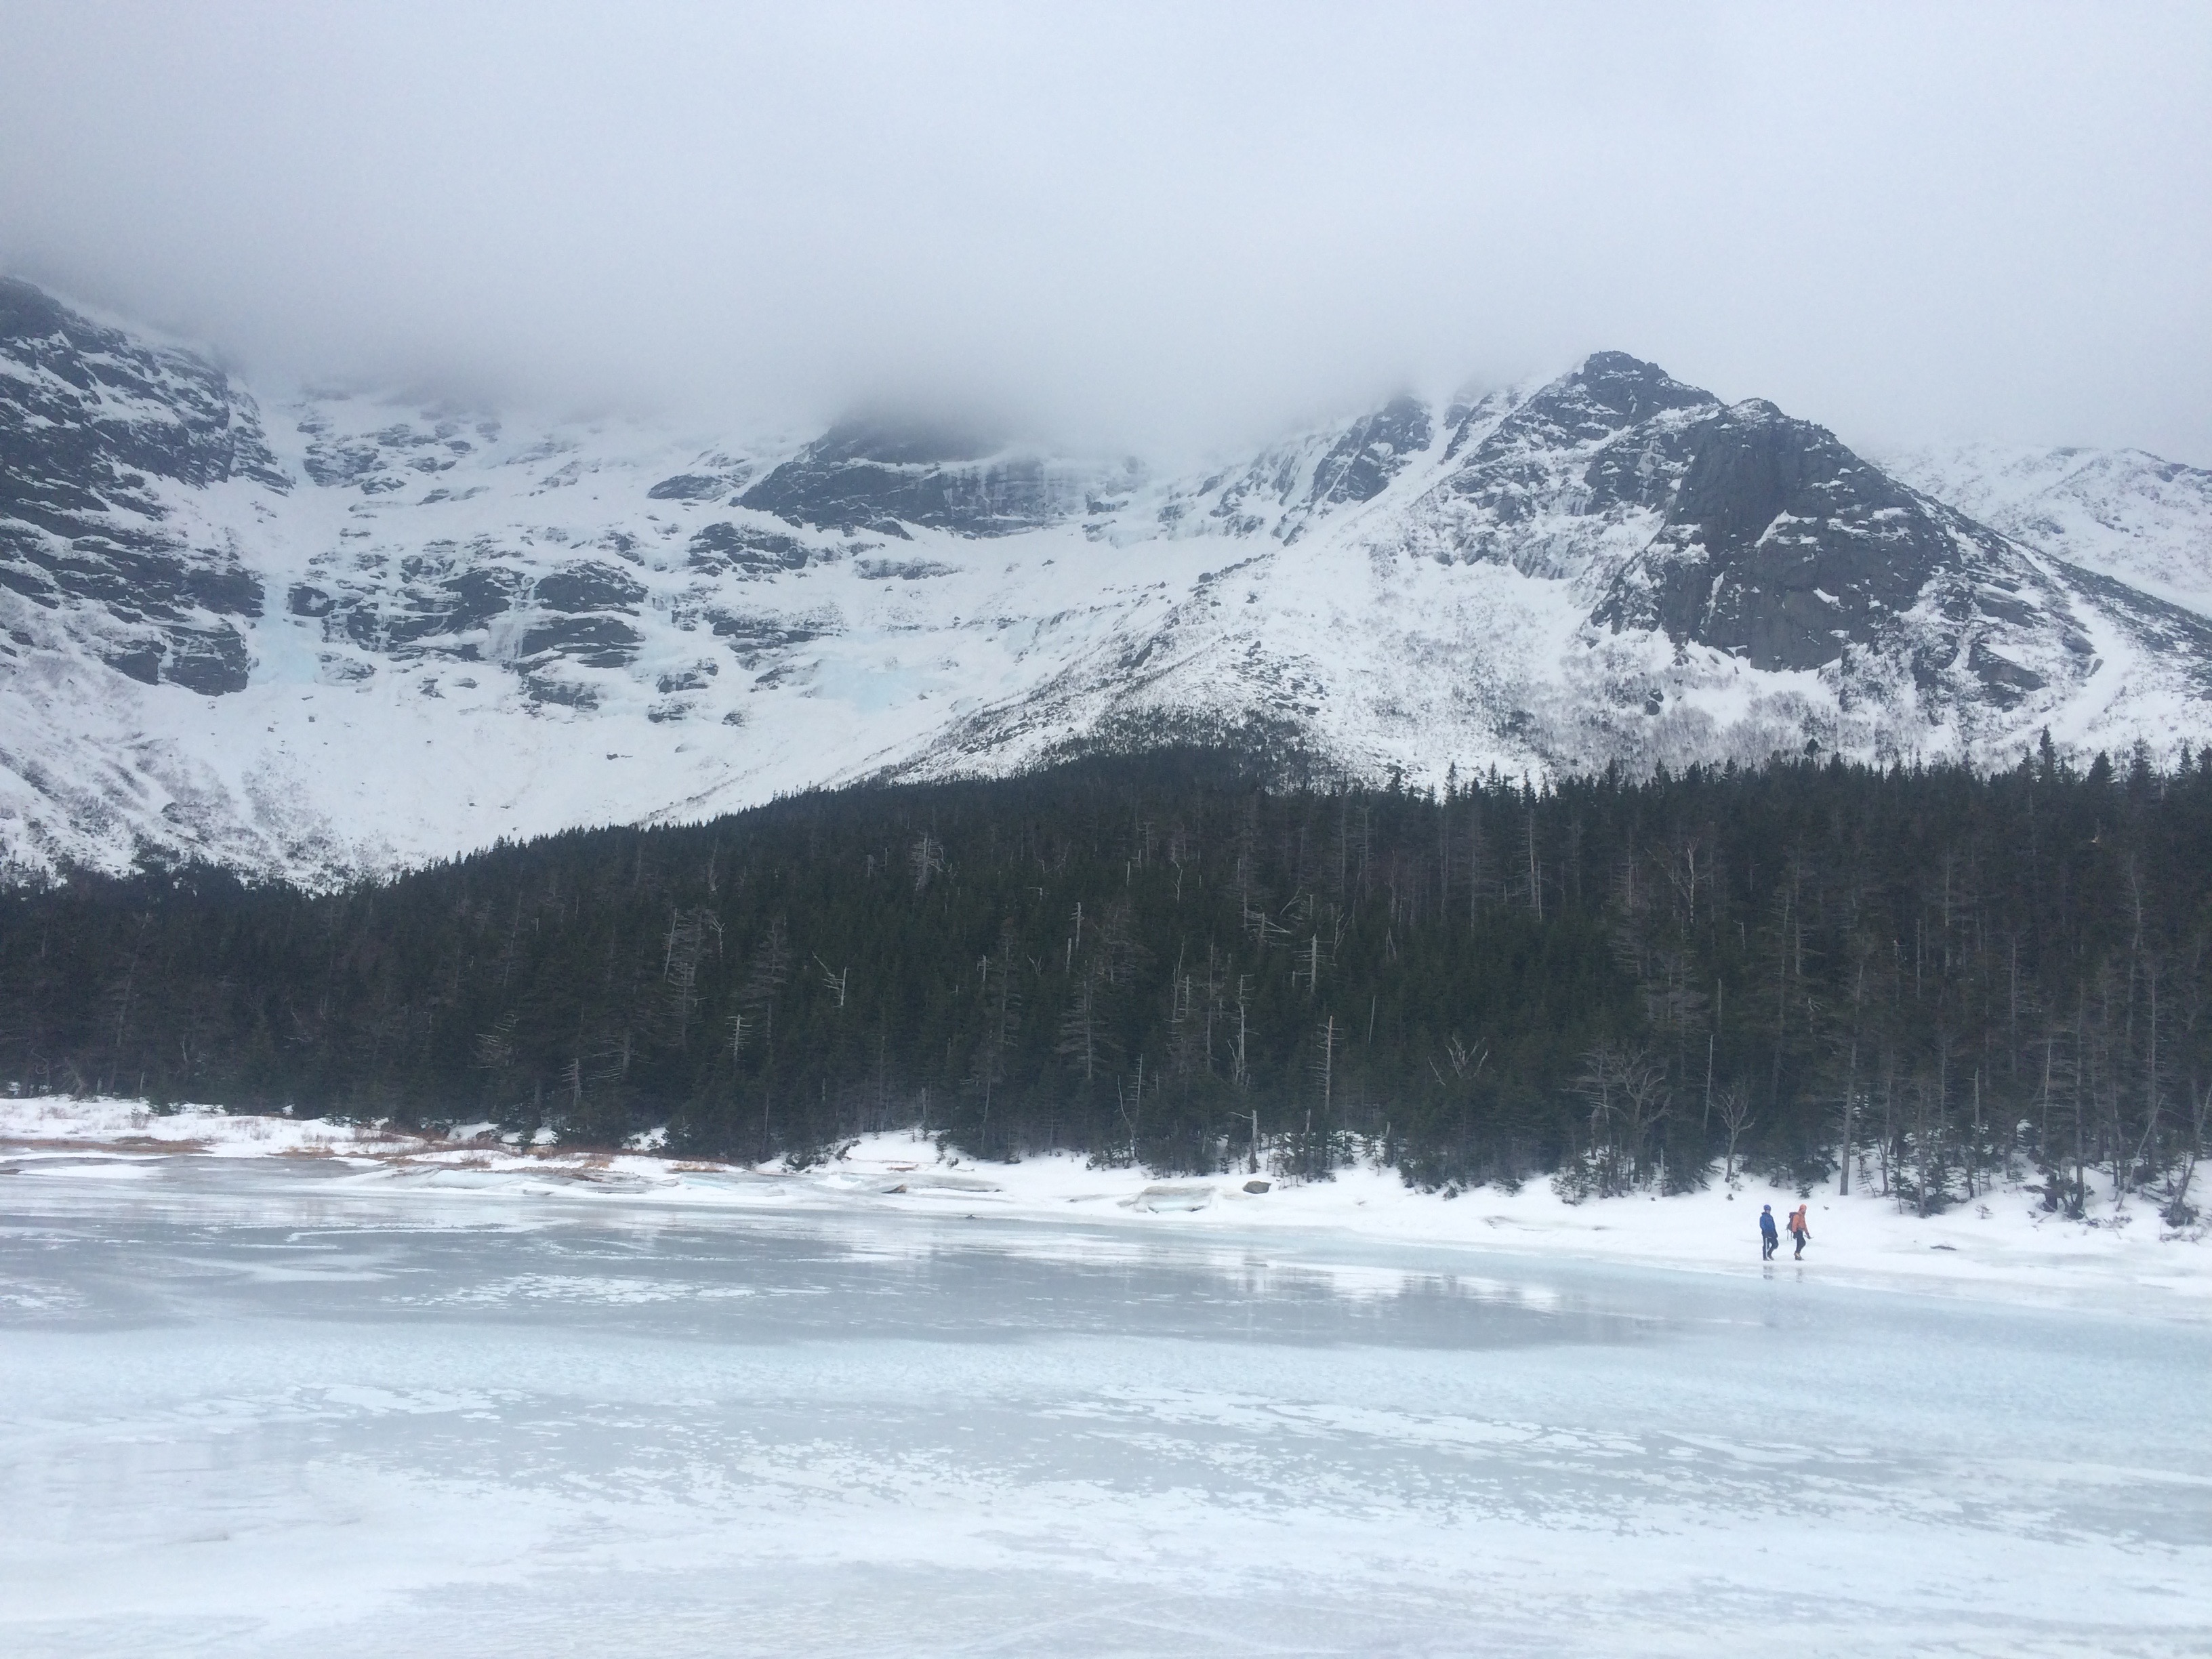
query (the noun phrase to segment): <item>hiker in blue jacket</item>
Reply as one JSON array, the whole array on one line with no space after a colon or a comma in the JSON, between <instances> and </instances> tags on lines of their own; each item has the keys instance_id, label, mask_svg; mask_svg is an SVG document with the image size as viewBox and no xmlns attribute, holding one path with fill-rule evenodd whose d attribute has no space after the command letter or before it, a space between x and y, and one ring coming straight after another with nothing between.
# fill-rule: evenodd
<instances>
[{"instance_id":1,"label":"hiker in blue jacket","mask_svg":"<svg viewBox=\"0 0 2212 1659\"><path fill-rule=\"evenodd\" d=\"M1762 1206L1759 1224L1762 1243L1762 1261L1771 1261L1778 1246L1778 1232L1776 1221L1771 1212L1771 1207L1770 1203Z\"/></svg>"}]
</instances>

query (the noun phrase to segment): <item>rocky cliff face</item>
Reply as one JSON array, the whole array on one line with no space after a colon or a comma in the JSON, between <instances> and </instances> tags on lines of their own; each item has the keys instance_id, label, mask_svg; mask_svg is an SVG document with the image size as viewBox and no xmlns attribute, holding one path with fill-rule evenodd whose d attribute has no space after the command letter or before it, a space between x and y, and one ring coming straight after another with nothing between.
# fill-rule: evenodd
<instances>
[{"instance_id":1,"label":"rocky cliff face","mask_svg":"<svg viewBox=\"0 0 2212 1659\"><path fill-rule=\"evenodd\" d=\"M908 538L910 526L945 531L964 537L1001 537L1064 522L1084 512L1102 488L1110 492L1117 480L1103 469L1082 469L962 434L877 419L840 423L737 498L736 503L810 527Z\"/></svg>"},{"instance_id":2,"label":"rocky cliff face","mask_svg":"<svg viewBox=\"0 0 2212 1659\"><path fill-rule=\"evenodd\" d=\"M1674 640L1709 645L1766 670L1817 669L1839 659L1852 644L1878 648L1933 579L1958 561L1960 550L1946 528L1914 497L1851 454L1824 430L1786 417L1768 404L1752 403L1717 411L1685 434L1683 459L1660 506L1661 526L1643 551L1613 581L1598 617L1613 626L1660 627Z\"/></svg>"},{"instance_id":3,"label":"rocky cliff face","mask_svg":"<svg viewBox=\"0 0 2212 1659\"><path fill-rule=\"evenodd\" d=\"M212 695L245 686L249 664L240 620L260 614L264 588L222 523L196 511L190 493L238 480L279 491L289 487L268 450L254 404L218 370L184 352L150 346L70 312L30 285L0 279L0 583L30 604L9 637L17 651L64 637L84 640L114 671L146 684L165 683Z\"/></svg>"},{"instance_id":4,"label":"rocky cliff face","mask_svg":"<svg viewBox=\"0 0 2212 1659\"><path fill-rule=\"evenodd\" d=\"M2106 538L2007 535L1901 475L1759 400L1729 405L1630 356L1601 352L1551 381L1428 404L1407 397L1200 475L1177 478L883 419L849 422L797 447L326 394L249 393L208 362L78 317L30 288L0 286L0 846L21 866L198 857L319 879L581 823L698 815L827 781L1014 767L1077 748L1192 736L1293 746L1346 771L1438 780L1449 767L1535 772L1824 752L2007 759L2045 728L2075 747L2212 739L2212 627L2174 593L2190 558L2187 469L2074 465L2051 489L2127 523L2138 584ZM2004 501L1953 463L1975 501Z\"/></svg>"}]
</instances>

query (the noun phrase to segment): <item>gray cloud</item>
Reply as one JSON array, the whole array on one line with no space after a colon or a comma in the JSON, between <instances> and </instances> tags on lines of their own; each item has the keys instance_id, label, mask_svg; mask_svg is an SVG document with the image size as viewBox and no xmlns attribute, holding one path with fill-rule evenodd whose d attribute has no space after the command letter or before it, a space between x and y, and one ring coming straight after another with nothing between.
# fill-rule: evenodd
<instances>
[{"instance_id":1,"label":"gray cloud","mask_svg":"<svg viewBox=\"0 0 2212 1659\"><path fill-rule=\"evenodd\" d=\"M210 341L257 373L407 379L506 399L661 404L726 418L805 423L857 401L978 404L1065 440L1169 452L1248 440L1393 388L1532 373L1601 345L1630 349L1729 396L1765 395L1864 444L1954 435L2129 445L2211 464L2212 10L2191 9L1691 6L1501 7L831 7L95 5L13 0L0 66L0 264L79 298Z\"/></svg>"}]
</instances>

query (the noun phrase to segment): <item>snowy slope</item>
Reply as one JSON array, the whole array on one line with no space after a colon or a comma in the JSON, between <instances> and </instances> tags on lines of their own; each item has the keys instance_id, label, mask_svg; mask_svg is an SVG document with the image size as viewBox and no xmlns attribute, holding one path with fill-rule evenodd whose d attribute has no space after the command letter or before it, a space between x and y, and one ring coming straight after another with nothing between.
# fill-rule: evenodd
<instances>
[{"instance_id":1,"label":"snowy slope","mask_svg":"<svg viewBox=\"0 0 2212 1659\"><path fill-rule=\"evenodd\" d=\"M2062 549L2039 551L1894 480L1816 428L1756 400L1729 406L1632 357L1604 352L1551 381L1428 405L1408 398L1193 478L883 420L848 422L808 441L525 419L376 396L246 389L186 351L83 319L19 283L0 288L0 850L30 869L206 856L247 872L325 881L578 824L701 817L820 783L1007 769L1089 745L1194 734L1303 750L1350 772L1440 781L1449 768L1532 772L1805 752L2009 759L2044 726L2072 747L2212 740L2212 623Z\"/></svg>"},{"instance_id":2,"label":"snowy slope","mask_svg":"<svg viewBox=\"0 0 2212 1659\"><path fill-rule=\"evenodd\" d=\"M2168 461L2139 450L2052 449L1972 444L1908 452L1883 459L1893 474L1964 511L2004 534L2199 612L2212 615L2212 471Z\"/></svg>"}]
</instances>

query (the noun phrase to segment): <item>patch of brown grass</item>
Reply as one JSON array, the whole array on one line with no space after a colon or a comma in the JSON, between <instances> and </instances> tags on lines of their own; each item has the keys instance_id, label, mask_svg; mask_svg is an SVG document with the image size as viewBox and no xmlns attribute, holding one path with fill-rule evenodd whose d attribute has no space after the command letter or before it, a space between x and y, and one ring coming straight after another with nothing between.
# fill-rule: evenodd
<instances>
[{"instance_id":1,"label":"patch of brown grass","mask_svg":"<svg viewBox=\"0 0 2212 1659\"><path fill-rule=\"evenodd\" d=\"M82 1152L131 1152L197 1153L207 1151L210 1142L189 1139L166 1140L132 1135L112 1139L30 1138L20 1139L0 1136L0 1150Z\"/></svg>"}]
</instances>

